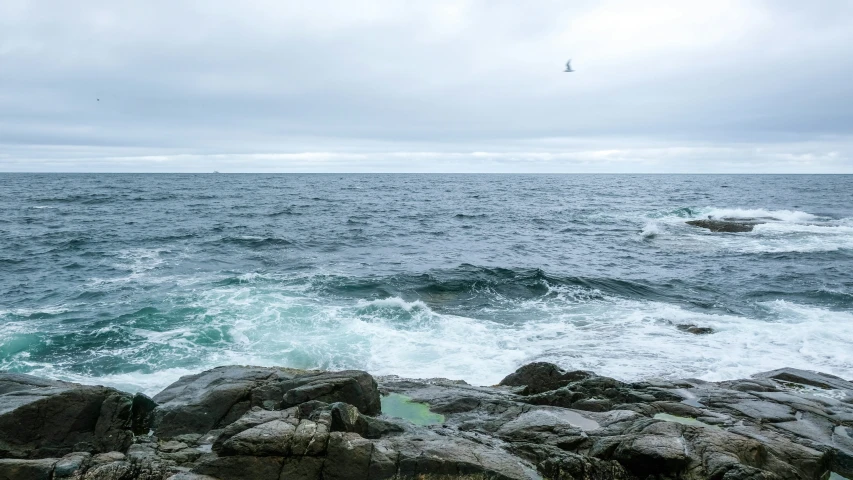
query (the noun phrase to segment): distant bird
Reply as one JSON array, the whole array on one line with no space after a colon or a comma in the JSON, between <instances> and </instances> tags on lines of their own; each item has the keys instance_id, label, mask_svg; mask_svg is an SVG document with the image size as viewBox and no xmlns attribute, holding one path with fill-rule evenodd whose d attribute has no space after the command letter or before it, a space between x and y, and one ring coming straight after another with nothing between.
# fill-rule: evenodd
<instances>
[{"instance_id":1,"label":"distant bird","mask_svg":"<svg viewBox=\"0 0 853 480\"><path fill-rule=\"evenodd\" d=\"M95 99L98 101L99 101L99 99Z\"/></svg>"},{"instance_id":2,"label":"distant bird","mask_svg":"<svg viewBox=\"0 0 853 480\"><path fill-rule=\"evenodd\" d=\"M563 72L574 72L571 67L571 59L569 59L566 64L566 70Z\"/></svg>"}]
</instances>

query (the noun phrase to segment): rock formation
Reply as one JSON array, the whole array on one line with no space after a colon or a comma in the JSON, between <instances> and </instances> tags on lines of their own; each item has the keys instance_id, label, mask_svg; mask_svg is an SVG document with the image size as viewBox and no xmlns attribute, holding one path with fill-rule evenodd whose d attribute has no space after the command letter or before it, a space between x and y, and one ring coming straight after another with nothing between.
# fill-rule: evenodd
<instances>
[{"instance_id":1,"label":"rock formation","mask_svg":"<svg viewBox=\"0 0 853 480\"><path fill-rule=\"evenodd\" d=\"M182 378L155 397L134 396L109 388L80 385L0 372L0 480L200 480L379 479L422 478L597 480L612 479L819 480L831 474L853 477L853 383L830 375L786 368L757 375L749 379L714 383L693 379L626 383L584 371L566 371L546 362L525 365L494 387L478 387L446 379L415 380L392 377L374 378L362 371L324 372L255 367L222 367ZM439 420L427 422L382 414L381 401L389 394L426 405Z\"/></svg>"}]
</instances>

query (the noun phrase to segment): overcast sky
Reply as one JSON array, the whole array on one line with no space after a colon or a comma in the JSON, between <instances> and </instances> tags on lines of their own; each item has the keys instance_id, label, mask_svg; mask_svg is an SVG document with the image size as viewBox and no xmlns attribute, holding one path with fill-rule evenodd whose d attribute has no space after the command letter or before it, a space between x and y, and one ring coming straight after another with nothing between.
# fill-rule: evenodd
<instances>
[{"instance_id":1,"label":"overcast sky","mask_svg":"<svg viewBox=\"0 0 853 480\"><path fill-rule=\"evenodd\" d=\"M853 172L853 2L846 0L569 1L562 0L404 1L400 0L226 1L0 1L0 171L338 171L615 172ZM562 73L569 57L576 72Z\"/></svg>"}]
</instances>

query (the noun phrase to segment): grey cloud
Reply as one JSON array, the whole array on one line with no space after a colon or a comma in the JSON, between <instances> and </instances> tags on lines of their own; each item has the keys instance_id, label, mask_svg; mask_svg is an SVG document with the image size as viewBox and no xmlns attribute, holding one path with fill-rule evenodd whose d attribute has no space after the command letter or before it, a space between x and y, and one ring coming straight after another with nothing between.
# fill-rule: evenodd
<instances>
[{"instance_id":1,"label":"grey cloud","mask_svg":"<svg viewBox=\"0 0 853 480\"><path fill-rule=\"evenodd\" d=\"M564 2L441 1L417 3L382 1L272 2L67 2L9 0L0 7L0 170L209 170L212 164L236 170L427 170L439 165L455 170L652 171L681 168L681 162L647 145L689 151L694 171L853 171L850 149L853 128L853 6L848 2L723 2L690 4L683 2L583 2L567 7ZM617 161L609 157L578 158L578 153L615 150L635 152ZM777 157L743 154L751 149L770 147ZM562 62L572 55L577 73L562 74ZM812 154L814 162L781 160L786 151L794 158ZM400 156L393 152L431 152L432 156ZM477 151L494 152L490 159L468 155ZM325 157L303 152L333 152L339 157Z\"/></svg>"}]
</instances>

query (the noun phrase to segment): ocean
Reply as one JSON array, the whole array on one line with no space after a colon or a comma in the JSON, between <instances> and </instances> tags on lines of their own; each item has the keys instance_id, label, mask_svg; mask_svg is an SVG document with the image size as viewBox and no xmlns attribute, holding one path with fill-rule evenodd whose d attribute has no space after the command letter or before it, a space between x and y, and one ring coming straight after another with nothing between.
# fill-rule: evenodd
<instances>
[{"instance_id":1,"label":"ocean","mask_svg":"<svg viewBox=\"0 0 853 480\"><path fill-rule=\"evenodd\" d=\"M181 376L224 364L278 365L301 368L350 369L420 378L445 377L482 385L494 384L525 362L546 361L630 381L654 377L717 380L737 378L785 366L813 369L853 379L853 176L694 175L148 174L0 174L0 369L154 394ZM766 222L745 233L715 233L685 224L685 220L711 218L759 218ZM712 328L714 333L698 335L684 331L684 324Z\"/></svg>"}]
</instances>

